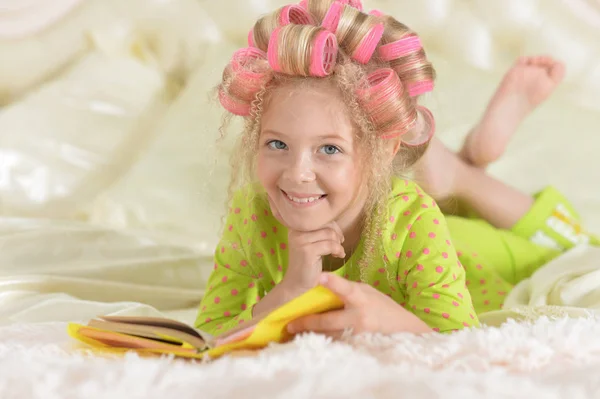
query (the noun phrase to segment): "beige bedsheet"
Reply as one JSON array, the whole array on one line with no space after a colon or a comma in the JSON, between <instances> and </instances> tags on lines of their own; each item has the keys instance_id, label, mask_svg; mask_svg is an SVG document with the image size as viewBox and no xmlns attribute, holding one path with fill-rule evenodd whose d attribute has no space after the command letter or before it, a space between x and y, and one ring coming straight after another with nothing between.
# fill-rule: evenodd
<instances>
[{"instance_id":1,"label":"beige bedsheet","mask_svg":"<svg viewBox=\"0 0 600 399\"><path fill-rule=\"evenodd\" d=\"M202 2L198 0L143 1L83 0L54 24L29 37L13 38L0 37L0 227L0 324L84 320L104 312L163 313L190 322L212 265L211 253L218 237L227 177L226 154L229 143L214 147L221 110L207 98L232 50L243 45L251 20L285 2L279 0ZM520 54L550 53L568 64L568 78L553 98L536 111L521 128L504 156L489 172L523 190L533 192L550 183L560 188L575 204L590 229L600 232L600 167L597 161L600 145L600 4L595 0L538 1L534 0L425 0L365 1L367 8L381 8L413 26L421 34L439 73L437 89L427 100L438 120L438 136L456 149L471 126L476 123L505 68Z\"/></svg>"}]
</instances>

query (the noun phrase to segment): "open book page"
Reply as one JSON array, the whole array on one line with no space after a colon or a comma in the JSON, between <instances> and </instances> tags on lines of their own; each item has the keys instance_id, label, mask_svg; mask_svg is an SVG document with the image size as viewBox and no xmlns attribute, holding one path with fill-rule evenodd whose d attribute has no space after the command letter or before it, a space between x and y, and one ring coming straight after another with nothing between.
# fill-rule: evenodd
<instances>
[{"instance_id":1,"label":"open book page","mask_svg":"<svg viewBox=\"0 0 600 399\"><path fill-rule=\"evenodd\" d=\"M181 344L186 343L200 350L208 349L209 344L203 338L196 334L191 334L186 331L184 332L178 329L152 325L145 325L129 322L116 322L97 319L89 321L88 326L96 328L140 337L147 338L172 344Z\"/></svg>"},{"instance_id":2,"label":"open book page","mask_svg":"<svg viewBox=\"0 0 600 399\"><path fill-rule=\"evenodd\" d=\"M149 317L125 316L100 316L99 319L109 322L124 323L148 326L160 327L177 330L190 335L197 337L207 344L211 345L214 340L212 335L200 330L194 328L184 323L175 320L163 318Z\"/></svg>"}]
</instances>

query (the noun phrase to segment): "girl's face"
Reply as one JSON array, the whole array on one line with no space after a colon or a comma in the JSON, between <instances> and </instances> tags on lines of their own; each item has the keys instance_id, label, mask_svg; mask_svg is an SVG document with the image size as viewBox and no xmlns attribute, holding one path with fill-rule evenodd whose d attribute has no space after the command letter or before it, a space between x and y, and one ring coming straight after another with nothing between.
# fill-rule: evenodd
<instances>
[{"instance_id":1,"label":"girl's face","mask_svg":"<svg viewBox=\"0 0 600 399\"><path fill-rule=\"evenodd\" d=\"M299 231L311 231L321 228L329 222L336 221L342 229L350 228L360 216L365 202L366 190L362 181L362 168L352 123L339 93L328 84L320 82L310 87L296 88L283 87L273 93L262 117L258 157L258 177L285 225L291 229Z\"/></svg>"}]
</instances>

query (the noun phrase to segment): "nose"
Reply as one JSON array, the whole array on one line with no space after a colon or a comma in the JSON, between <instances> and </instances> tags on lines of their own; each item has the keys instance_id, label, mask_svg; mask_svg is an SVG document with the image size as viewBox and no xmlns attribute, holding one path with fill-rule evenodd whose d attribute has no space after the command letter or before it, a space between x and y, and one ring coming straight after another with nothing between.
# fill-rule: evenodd
<instances>
[{"instance_id":1,"label":"nose","mask_svg":"<svg viewBox=\"0 0 600 399\"><path fill-rule=\"evenodd\" d=\"M314 166L311 154L304 152L291 157L291 162L286 169L285 174L285 178L289 180L294 183L298 184L311 182L316 179L316 175L314 171Z\"/></svg>"}]
</instances>

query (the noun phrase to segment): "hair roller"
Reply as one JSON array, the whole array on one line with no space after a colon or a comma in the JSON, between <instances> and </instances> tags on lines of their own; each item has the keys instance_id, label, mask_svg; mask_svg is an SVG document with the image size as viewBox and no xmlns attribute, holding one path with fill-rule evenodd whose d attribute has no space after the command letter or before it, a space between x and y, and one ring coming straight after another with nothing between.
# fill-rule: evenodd
<instances>
[{"instance_id":1,"label":"hair roller","mask_svg":"<svg viewBox=\"0 0 600 399\"><path fill-rule=\"evenodd\" d=\"M382 60L389 62L390 66L394 69L408 89L413 97L433 90L433 83L435 79L435 70L428 60L419 37L405 25L390 16L386 15L381 17L386 26L384 34L381 41L382 44L378 50L378 54Z\"/></svg>"},{"instance_id":2,"label":"hair roller","mask_svg":"<svg viewBox=\"0 0 600 399\"><path fill-rule=\"evenodd\" d=\"M349 0L348 3L348 5L360 11L363 11L363 6L361 0Z\"/></svg>"},{"instance_id":3,"label":"hair roller","mask_svg":"<svg viewBox=\"0 0 600 399\"><path fill-rule=\"evenodd\" d=\"M414 125L402 138L402 144L411 147L419 146L429 142L435 133L435 120L432 113L428 108L421 106L417 106L417 119Z\"/></svg>"},{"instance_id":4,"label":"hair roller","mask_svg":"<svg viewBox=\"0 0 600 399\"><path fill-rule=\"evenodd\" d=\"M240 116L245 116L249 115L252 103L257 93L268 83L272 76L267 60L266 54L262 51L256 48L248 47L239 50L235 52L229 64L225 69L223 75L223 83L219 89L219 100L223 107L233 114Z\"/></svg>"},{"instance_id":5,"label":"hair roller","mask_svg":"<svg viewBox=\"0 0 600 399\"><path fill-rule=\"evenodd\" d=\"M340 1L335 1L331 6L325 15L322 22L321 26L330 31L335 33L338 27L343 11L343 5Z\"/></svg>"},{"instance_id":6,"label":"hair roller","mask_svg":"<svg viewBox=\"0 0 600 399\"><path fill-rule=\"evenodd\" d=\"M309 13L315 17L320 24L324 19L326 14L332 5L337 2L343 5L346 5L355 9L359 11L363 11L363 6L360 0L302 0L299 4L301 7L309 11Z\"/></svg>"},{"instance_id":7,"label":"hair roller","mask_svg":"<svg viewBox=\"0 0 600 399\"><path fill-rule=\"evenodd\" d=\"M251 29L248 34L247 42L249 47L256 47L255 43L254 42L254 31L255 30Z\"/></svg>"},{"instance_id":8,"label":"hair roller","mask_svg":"<svg viewBox=\"0 0 600 399\"><path fill-rule=\"evenodd\" d=\"M271 67L274 71L289 75L324 77L331 73L336 63L338 48L336 37L333 33L321 27L302 25L288 25L274 30L271 37L268 48L268 60Z\"/></svg>"},{"instance_id":9,"label":"hair roller","mask_svg":"<svg viewBox=\"0 0 600 399\"><path fill-rule=\"evenodd\" d=\"M256 47L264 51L267 51L269 40L273 31L278 27L285 26L290 24L307 25L315 25L315 21L306 8L296 4L292 4L279 8L274 12L259 19L255 24L248 37L248 45Z\"/></svg>"},{"instance_id":10,"label":"hair roller","mask_svg":"<svg viewBox=\"0 0 600 399\"><path fill-rule=\"evenodd\" d=\"M410 97L414 97L433 91L434 87L434 83L433 80L425 80L420 82L410 83L407 85Z\"/></svg>"},{"instance_id":11,"label":"hair roller","mask_svg":"<svg viewBox=\"0 0 600 399\"><path fill-rule=\"evenodd\" d=\"M396 73L390 68L383 68L375 71L366 76L364 81L358 90L357 95L359 102L369 117L374 127L384 139L394 138L409 132L414 126L417 120L418 115L412 100L404 88L400 79Z\"/></svg>"},{"instance_id":12,"label":"hair roller","mask_svg":"<svg viewBox=\"0 0 600 399\"><path fill-rule=\"evenodd\" d=\"M364 64L368 63L376 49L381 39L384 32L384 24L378 20L378 18L364 13L353 7L336 2L331 5L325 16L323 22L323 26L335 33L340 47L344 49L355 61Z\"/></svg>"},{"instance_id":13,"label":"hair roller","mask_svg":"<svg viewBox=\"0 0 600 399\"><path fill-rule=\"evenodd\" d=\"M219 100L221 104L226 110L235 115L240 116L248 116L250 113L251 104L249 103L243 102L227 94L223 88L219 88L218 94Z\"/></svg>"},{"instance_id":14,"label":"hair roller","mask_svg":"<svg viewBox=\"0 0 600 399\"><path fill-rule=\"evenodd\" d=\"M422 49L422 44L420 38L417 36L411 35L399 40L380 46L378 51L380 58L384 61L391 61L408 55Z\"/></svg>"}]
</instances>

